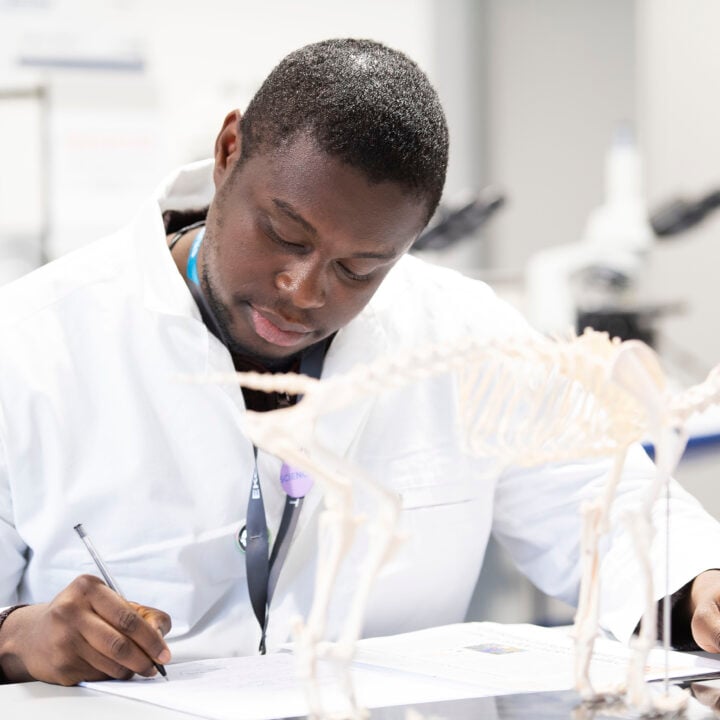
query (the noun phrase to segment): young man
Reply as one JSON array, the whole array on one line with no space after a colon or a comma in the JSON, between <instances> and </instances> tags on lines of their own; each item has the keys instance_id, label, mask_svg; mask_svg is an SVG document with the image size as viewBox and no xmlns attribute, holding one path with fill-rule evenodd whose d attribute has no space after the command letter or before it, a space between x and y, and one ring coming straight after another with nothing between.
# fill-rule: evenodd
<instances>
[{"instance_id":1,"label":"young man","mask_svg":"<svg viewBox=\"0 0 720 720\"><path fill-rule=\"evenodd\" d=\"M267 526L274 537L287 501L279 482L281 461L255 449L237 428L246 407L269 410L293 399L244 393L236 386L182 384L177 378L238 369L303 370L310 356L325 377L419 343L446 342L469 333L484 339L531 334L522 319L481 284L405 255L438 205L447 163L447 129L438 98L421 71L404 55L369 41L335 40L309 46L289 55L271 74L242 116L229 113L218 135L213 161L183 168L127 229L41 269L0 292L0 607L0 670L9 682L34 678L58 683L155 673L154 664L175 660L256 652L261 631L251 603L253 568L241 551L254 475L259 477ZM337 413L319 428L325 442L401 495L403 528L409 537L373 589L364 630L369 636L462 620L478 573L491 529L510 550L519 565L542 589L573 601L579 578L580 503L600 490L608 464L583 462L489 475L489 459L464 455L454 422L455 400L449 380L436 379ZM312 597L321 493L315 486L307 495L273 596L267 642L271 649L288 639L292 617L307 613ZM719 528L686 493L674 486L675 536L704 538L695 545L680 540L672 563L674 591L708 568L720 567ZM621 638L629 637L643 607L642 591L623 536L604 556L602 621ZM719 574L709 571L694 583L688 604L678 604L678 624L692 619L696 640L717 651ZM82 521L132 605L104 586L72 528ZM633 455L620 489L622 504L636 502L653 469L640 450ZM342 622L348 583L342 582L329 618L330 633ZM349 580L363 552L359 545L344 570Z\"/></svg>"}]
</instances>

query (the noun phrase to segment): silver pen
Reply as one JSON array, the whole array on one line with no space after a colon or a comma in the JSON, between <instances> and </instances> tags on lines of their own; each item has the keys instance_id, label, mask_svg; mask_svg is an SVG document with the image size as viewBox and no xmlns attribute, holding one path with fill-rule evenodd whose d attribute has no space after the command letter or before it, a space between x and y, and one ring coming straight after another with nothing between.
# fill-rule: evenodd
<instances>
[{"instance_id":1,"label":"silver pen","mask_svg":"<svg viewBox=\"0 0 720 720\"><path fill-rule=\"evenodd\" d=\"M121 598L125 599L125 595L122 592L117 582L115 581L106 565L98 553L89 537L80 523L73 527L86 547L109 588L118 594ZM167 673L163 665L153 661L153 665L164 678L168 681Z\"/></svg>"}]
</instances>

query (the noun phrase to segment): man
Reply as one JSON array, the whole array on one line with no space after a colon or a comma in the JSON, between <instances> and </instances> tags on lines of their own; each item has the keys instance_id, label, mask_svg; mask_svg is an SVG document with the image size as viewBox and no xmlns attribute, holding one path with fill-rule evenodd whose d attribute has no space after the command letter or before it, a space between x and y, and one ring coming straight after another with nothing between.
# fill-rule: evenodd
<instances>
[{"instance_id":1,"label":"man","mask_svg":"<svg viewBox=\"0 0 720 720\"><path fill-rule=\"evenodd\" d=\"M407 57L371 41L335 40L308 46L288 56L271 74L242 116L229 113L217 138L213 162L184 168L126 229L43 268L0 292L0 607L0 669L7 681L39 679L58 683L155 673L154 664L175 660L256 652L261 630L251 602L254 569L243 528L250 523L251 490L261 485L265 522L275 536L287 501L280 484L281 460L256 452L237 427L246 407L268 410L293 399L244 394L236 386L184 384L177 378L238 369L303 370L308 357L319 359L324 377L421 342L444 342L469 333L489 339L530 333L523 321L483 285L405 255L437 206L447 163L447 130L439 101L422 72ZM454 426L455 400L450 383L438 378L337 414L319 429L327 443L400 494L408 540L379 578L369 602L365 634L383 634L463 619L491 529L540 588L571 600L577 596L580 525L578 506L601 488L608 464L586 462L488 475L488 459L466 457ZM672 589L687 588L677 604L677 627L689 624L702 646L717 652L719 579L709 568L720 567L720 531L690 496L673 487L674 531L704 538L697 546L681 545L673 562ZM288 639L293 616L306 613L311 603L321 492L313 487L306 496L272 600L266 641L271 649ZM621 638L629 637L644 603L624 534L604 557L603 622ZM91 574L95 567L71 529L82 521L132 605ZM620 490L620 504L636 502L653 468L640 451L632 457ZM344 616L345 581L327 619L331 635ZM343 570L348 581L363 552L359 545Z\"/></svg>"}]
</instances>

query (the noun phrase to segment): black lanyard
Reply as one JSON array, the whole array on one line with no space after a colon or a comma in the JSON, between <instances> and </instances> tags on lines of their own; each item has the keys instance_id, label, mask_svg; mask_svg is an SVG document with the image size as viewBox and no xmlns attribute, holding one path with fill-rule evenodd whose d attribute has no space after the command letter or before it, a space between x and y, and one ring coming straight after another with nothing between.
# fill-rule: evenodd
<instances>
[{"instance_id":1,"label":"black lanyard","mask_svg":"<svg viewBox=\"0 0 720 720\"><path fill-rule=\"evenodd\" d=\"M238 540L245 550L247 582L252 607L261 629L260 654L266 654L266 635L270 606L280 572L287 556L304 498L287 495L279 529L271 553L269 549L269 537L257 462L258 450L253 444L254 465L245 527L240 530ZM191 277L188 264L188 285L207 328L227 347L227 339L221 329L195 278ZM321 374L325 355L333 336L306 349L301 356L300 373L318 379ZM169 244L171 252L183 234L197 227L204 225L204 221L200 221L178 231ZM198 247L202 240L202 235L195 240ZM246 541L241 543L241 537L244 532Z\"/></svg>"},{"instance_id":2,"label":"black lanyard","mask_svg":"<svg viewBox=\"0 0 720 720\"><path fill-rule=\"evenodd\" d=\"M281 522L270 554L268 530L257 463L258 448L254 446L254 467L247 512L245 552L248 589L252 607L261 629L261 637L259 648L261 654L266 654L266 636L270 606L280 572L285 561L296 526L304 497L292 497L287 494ZM320 377L329 339L309 348L301 358L300 373L316 378Z\"/></svg>"}]
</instances>

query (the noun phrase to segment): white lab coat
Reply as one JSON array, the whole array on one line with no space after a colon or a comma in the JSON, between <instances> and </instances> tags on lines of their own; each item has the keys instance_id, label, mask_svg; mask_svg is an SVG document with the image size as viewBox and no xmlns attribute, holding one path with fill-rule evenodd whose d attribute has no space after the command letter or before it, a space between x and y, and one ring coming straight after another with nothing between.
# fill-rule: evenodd
<instances>
[{"instance_id":1,"label":"white lab coat","mask_svg":"<svg viewBox=\"0 0 720 720\"><path fill-rule=\"evenodd\" d=\"M252 470L252 446L238 428L245 406L238 386L186 384L180 378L234 370L228 352L205 328L191 296L168 251L159 209L196 206L210 199L210 166L203 162L184 170L126 229L59 260L0 290L0 603L48 601L80 573L96 571L72 526L82 521L128 598L169 611L173 620L171 644L175 660L256 652L259 631L248 601L243 557L234 538L245 517ZM402 499L402 529L408 537L374 586L365 623L365 634L391 633L462 620L481 566L491 529L540 588L573 602L578 590L579 503L599 490L608 464L591 462L488 475L488 460L464 455L456 430L453 392L447 378L438 378L366 401L326 419L319 425L324 441L396 491ZM334 338L322 375L329 376L388 352L471 333L489 338L529 332L523 320L483 284L408 257L399 262L364 311ZM316 485L309 494L273 602L267 642L271 648L288 639L292 616L306 613L311 604L321 492ZM676 589L703 569L720 566L720 531L694 500L676 488L671 588ZM642 610L642 592L629 541L622 532L604 558L603 623L621 639L629 636ZM278 482L280 461L261 452L260 473L270 528L278 526L284 498ZM338 629L365 541L362 532L339 581L330 616L329 633ZM621 507L634 501L653 469L640 450L634 454L621 489ZM359 508L374 512L366 497L358 498Z\"/></svg>"}]
</instances>

